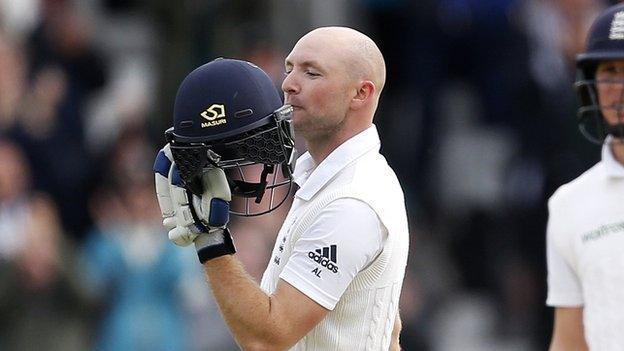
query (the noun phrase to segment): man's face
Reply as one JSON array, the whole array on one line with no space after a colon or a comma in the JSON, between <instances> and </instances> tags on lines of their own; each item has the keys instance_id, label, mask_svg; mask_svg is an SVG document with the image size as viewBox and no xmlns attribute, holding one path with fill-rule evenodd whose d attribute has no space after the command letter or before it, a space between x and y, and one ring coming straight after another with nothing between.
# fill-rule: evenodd
<instances>
[{"instance_id":1,"label":"man's face","mask_svg":"<svg viewBox=\"0 0 624 351\"><path fill-rule=\"evenodd\" d=\"M595 76L599 102L605 120L611 125L621 124L624 123L624 60L615 60L611 61L603 61L598 65Z\"/></svg>"},{"instance_id":2,"label":"man's face","mask_svg":"<svg viewBox=\"0 0 624 351\"><path fill-rule=\"evenodd\" d=\"M351 87L352 81L346 71L346 66L341 58L341 53L330 38L323 38L319 35L312 35L304 36L295 46L285 61L286 77L281 87L285 94L285 103L292 105L294 109L293 122L295 130L307 139L325 136L334 131L343 121L349 106Z\"/></svg>"}]
</instances>

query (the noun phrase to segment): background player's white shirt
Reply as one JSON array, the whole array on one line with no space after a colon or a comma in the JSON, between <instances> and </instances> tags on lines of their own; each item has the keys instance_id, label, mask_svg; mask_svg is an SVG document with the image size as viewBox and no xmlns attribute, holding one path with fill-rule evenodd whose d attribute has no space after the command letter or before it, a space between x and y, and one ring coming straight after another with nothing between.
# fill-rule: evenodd
<instances>
[{"instance_id":1,"label":"background player's white shirt","mask_svg":"<svg viewBox=\"0 0 624 351\"><path fill-rule=\"evenodd\" d=\"M305 337L294 346L292 350L380 350L388 348L406 263L408 246L408 230L402 191L394 174L378 151L379 141L375 127L373 126L341 145L316 167L308 153L298 159L294 179L301 187L297 192L291 209L278 235L271 259L262 279L261 287L269 294L274 291L280 279L284 280L331 312Z\"/></svg>"},{"instance_id":2,"label":"background player's white shirt","mask_svg":"<svg viewBox=\"0 0 624 351\"><path fill-rule=\"evenodd\" d=\"M590 350L624 350L624 232L624 167L615 160L608 146L608 139L602 149L602 160L575 180L559 188L549 201L549 217L547 237L548 289L547 305L558 307L574 307L583 306L585 334Z\"/></svg>"}]
</instances>

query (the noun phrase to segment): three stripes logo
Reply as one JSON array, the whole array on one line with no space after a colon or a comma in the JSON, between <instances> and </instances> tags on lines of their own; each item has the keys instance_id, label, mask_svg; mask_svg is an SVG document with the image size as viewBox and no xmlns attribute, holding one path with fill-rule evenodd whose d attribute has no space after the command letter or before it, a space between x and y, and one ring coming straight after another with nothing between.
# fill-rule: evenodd
<instances>
[{"instance_id":1,"label":"three stripes logo","mask_svg":"<svg viewBox=\"0 0 624 351\"><path fill-rule=\"evenodd\" d=\"M338 273L337 258L337 245L329 245L331 246L321 248L314 251L309 251L308 257L322 266L334 273Z\"/></svg>"}]
</instances>

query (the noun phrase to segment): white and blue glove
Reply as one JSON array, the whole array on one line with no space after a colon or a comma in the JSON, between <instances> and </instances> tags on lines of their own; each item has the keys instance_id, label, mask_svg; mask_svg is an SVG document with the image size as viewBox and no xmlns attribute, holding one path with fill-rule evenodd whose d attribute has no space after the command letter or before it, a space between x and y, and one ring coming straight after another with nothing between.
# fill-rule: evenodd
<instances>
[{"instance_id":1,"label":"white and blue glove","mask_svg":"<svg viewBox=\"0 0 624 351\"><path fill-rule=\"evenodd\" d=\"M229 201L231 201L231 194L227 179L223 170L217 167L206 169L202 175L201 181L203 188L202 196L195 195L185 188L178 169L173 160L169 144L167 144L157 155L154 165L156 193L163 220L163 224L168 231L169 240L180 246L187 246L194 243L201 263L220 256L236 253L227 225L229 218Z\"/></svg>"}]
</instances>

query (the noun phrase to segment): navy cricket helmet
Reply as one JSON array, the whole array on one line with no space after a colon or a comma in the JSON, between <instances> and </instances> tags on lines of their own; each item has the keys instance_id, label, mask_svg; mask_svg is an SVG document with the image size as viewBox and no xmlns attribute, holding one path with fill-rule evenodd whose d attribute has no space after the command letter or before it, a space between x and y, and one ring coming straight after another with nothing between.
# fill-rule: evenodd
<instances>
[{"instance_id":1,"label":"navy cricket helmet","mask_svg":"<svg viewBox=\"0 0 624 351\"><path fill-rule=\"evenodd\" d=\"M609 60L624 60L624 4L619 4L608 8L597 17L590 28L586 41L586 50L577 56L577 76L575 85L580 103L577 116L580 130L585 137L593 142L601 144L609 134L620 138L624 137L624 124L610 125L603 116L603 109L615 109L619 117L624 115L624 103L622 99L617 106L600 106L596 86L596 69L601 62ZM616 83L624 85L624 81L608 83Z\"/></svg>"},{"instance_id":2,"label":"navy cricket helmet","mask_svg":"<svg viewBox=\"0 0 624 351\"><path fill-rule=\"evenodd\" d=\"M283 104L275 85L264 71L252 63L240 60L219 58L199 67L186 76L177 92L174 108L174 125L165 132L166 138L170 144L173 157L186 188L193 193L201 195L202 191L200 179L203 169L211 167L219 167L225 170L233 196L244 200L240 208L231 207L231 213L248 217L272 211L285 201L292 186L292 173L296 156L293 130L291 125L292 107ZM278 200L274 200L276 189L287 185L287 191L282 190ZM250 206L249 199L255 199L255 204L266 203L266 206ZM270 190L270 199L263 200L266 190ZM254 177L257 181L249 182Z\"/></svg>"}]
</instances>

